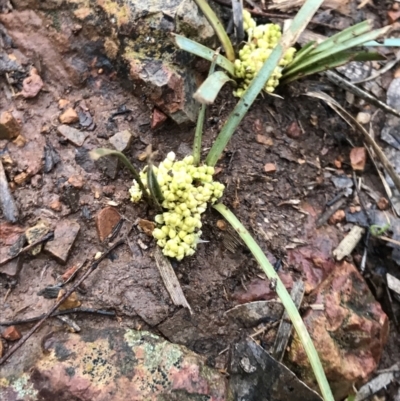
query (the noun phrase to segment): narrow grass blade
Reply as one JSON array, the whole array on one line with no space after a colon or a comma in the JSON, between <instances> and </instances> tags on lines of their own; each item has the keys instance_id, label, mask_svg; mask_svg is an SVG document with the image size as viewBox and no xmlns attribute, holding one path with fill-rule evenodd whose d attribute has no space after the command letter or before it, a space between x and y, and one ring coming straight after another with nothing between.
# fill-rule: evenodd
<instances>
[{"instance_id":1,"label":"narrow grass blade","mask_svg":"<svg viewBox=\"0 0 400 401\"><path fill-rule=\"evenodd\" d=\"M89 152L90 157L95 161L103 157L108 156L114 156L118 157L121 161L130 171L137 182L144 196L148 201L149 199L148 193L137 171L127 158L123 153L118 151L104 148L99 148L93 150Z\"/></svg>"},{"instance_id":2,"label":"narrow grass blade","mask_svg":"<svg viewBox=\"0 0 400 401\"><path fill-rule=\"evenodd\" d=\"M227 82L231 80L227 75L227 74L222 71L218 71L210 75L197 90L193 96L195 100L202 104L206 104L208 105L214 103L215 99L223 86Z\"/></svg>"},{"instance_id":3,"label":"narrow grass blade","mask_svg":"<svg viewBox=\"0 0 400 401\"><path fill-rule=\"evenodd\" d=\"M285 32L280 41L264 64L243 95L230 115L227 121L215 141L206 159L206 165L215 166L215 165L234 132L246 114L249 108L253 103L259 93L262 89L285 52L298 38L324 0L307 0L301 8L287 31Z\"/></svg>"},{"instance_id":4,"label":"narrow grass blade","mask_svg":"<svg viewBox=\"0 0 400 401\"><path fill-rule=\"evenodd\" d=\"M147 176L147 185L149 189L151 195L156 206L161 210L162 210L161 203L163 202L164 198L162 194L161 189L158 182L154 172L152 163L148 163Z\"/></svg>"},{"instance_id":5,"label":"narrow grass blade","mask_svg":"<svg viewBox=\"0 0 400 401\"><path fill-rule=\"evenodd\" d=\"M312 53L317 54L327 50L331 48L347 41L351 39L366 33L370 31L373 27L372 21L367 20L360 23L350 27L336 34L320 43L315 49Z\"/></svg>"},{"instance_id":6,"label":"narrow grass blade","mask_svg":"<svg viewBox=\"0 0 400 401\"><path fill-rule=\"evenodd\" d=\"M287 69L285 73L285 77L287 78L292 75L297 73L307 67L311 65L319 62L334 53L338 53L358 46L362 46L366 41L374 40L380 36L383 35L392 28L388 26L383 28L375 30L351 39L343 43L337 45L332 49L328 49L324 51L306 58L295 66Z\"/></svg>"},{"instance_id":7,"label":"narrow grass blade","mask_svg":"<svg viewBox=\"0 0 400 401\"><path fill-rule=\"evenodd\" d=\"M400 47L400 38L386 38L388 39L384 39L381 43L376 41L371 41L364 44L364 46L369 47Z\"/></svg>"},{"instance_id":8,"label":"narrow grass blade","mask_svg":"<svg viewBox=\"0 0 400 401\"><path fill-rule=\"evenodd\" d=\"M349 51L345 51L333 55L322 60L318 63L310 65L303 69L297 74L295 74L290 77L286 79L285 72L283 73L283 77L280 82L281 85L287 84L302 77L324 71L333 69L340 66L352 61L362 61L383 60L386 58L379 53L375 52L361 51L355 52Z\"/></svg>"},{"instance_id":9,"label":"narrow grass blade","mask_svg":"<svg viewBox=\"0 0 400 401\"><path fill-rule=\"evenodd\" d=\"M204 122L206 109L206 104L202 104L200 110L197 121L195 135L194 139L193 152L194 164L195 166L199 165L200 161L201 152L202 138ZM213 60L210 67L208 76L210 76L214 73L216 65L216 61L219 54L219 49L217 49L213 56Z\"/></svg>"},{"instance_id":10,"label":"narrow grass blade","mask_svg":"<svg viewBox=\"0 0 400 401\"><path fill-rule=\"evenodd\" d=\"M176 45L181 49L196 55L205 59L211 62L215 53L214 51L196 42L177 34L172 34ZM234 67L233 63L223 56L219 54L216 60L216 64L227 71L230 75L234 76Z\"/></svg>"},{"instance_id":11,"label":"narrow grass blade","mask_svg":"<svg viewBox=\"0 0 400 401\"><path fill-rule=\"evenodd\" d=\"M198 6L202 11L209 22L212 26L221 42L226 54L227 59L233 62L235 59L235 53L231 42L221 22L216 15L209 5L206 0L194 0Z\"/></svg>"},{"instance_id":12,"label":"narrow grass blade","mask_svg":"<svg viewBox=\"0 0 400 401\"><path fill-rule=\"evenodd\" d=\"M320 388L320 390L325 401L333 401L334 399L328 382L325 375L320 359L309 334L297 309L285 287L271 264L266 257L261 249L247 230L230 210L223 204L213 206L231 225L236 231L249 249L269 279L276 280L276 291L284 306L286 311L289 316L306 352Z\"/></svg>"},{"instance_id":13,"label":"narrow grass blade","mask_svg":"<svg viewBox=\"0 0 400 401\"><path fill-rule=\"evenodd\" d=\"M313 41L308 43L299 50L296 54L294 60L286 67L288 68L292 67L297 64L312 52L318 45L316 41Z\"/></svg>"}]
</instances>

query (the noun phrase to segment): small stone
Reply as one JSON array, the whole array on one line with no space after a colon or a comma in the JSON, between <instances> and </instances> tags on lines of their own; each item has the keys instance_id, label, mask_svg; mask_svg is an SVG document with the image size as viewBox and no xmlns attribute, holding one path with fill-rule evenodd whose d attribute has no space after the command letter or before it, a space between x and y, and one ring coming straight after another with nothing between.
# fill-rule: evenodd
<instances>
[{"instance_id":1,"label":"small stone","mask_svg":"<svg viewBox=\"0 0 400 401\"><path fill-rule=\"evenodd\" d=\"M345 218L346 217L345 212L344 210L337 210L329 219L329 224L334 225L338 223L343 221Z\"/></svg>"},{"instance_id":2,"label":"small stone","mask_svg":"<svg viewBox=\"0 0 400 401\"><path fill-rule=\"evenodd\" d=\"M257 134L256 137L256 142L258 143L269 147L273 145L273 141L272 138L266 136L261 134Z\"/></svg>"},{"instance_id":3,"label":"small stone","mask_svg":"<svg viewBox=\"0 0 400 401\"><path fill-rule=\"evenodd\" d=\"M76 271L78 267L75 265L69 268L63 273L61 277L63 281L64 282L68 281L70 278Z\"/></svg>"},{"instance_id":4,"label":"small stone","mask_svg":"<svg viewBox=\"0 0 400 401\"><path fill-rule=\"evenodd\" d=\"M223 231L227 230L227 224L225 220L219 219L221 220L218 220L216 224L219 229Z\"/></svg>"},{"instance_id":5,"label":"small stone","mask_svg":"<svg viewBox=\"0 0 400 401\"><path fill-rule=\"evenodd\" d=\"M302 133L301 129L299 125L296 121L293 121L287 129L286 132L287 136L288 136L293 139L297 139L301 137Z\"/></svg>"},{"instance_id":6,"label":"small stone","mask_svg":"<svg viewBox=\"0 0 400 401\"><path fill-rule=\"evenodd\" d=\"M101 252L96 252L95 257L94 255L94 260L96 260L101 259L99 258L103 255L102 254Z\"/></svg>"},{"instance_id":7,"label":"small stone","mask_svg":"<svg viewBox=\"0 0 400 401\"><path fill-rule=\"evenodd\" d=\"M3 139L11 140L19 136L20 134L20 125L18 122L10 112L6 111L5 111L0 114L0 140Z\"/></svg>"},{"instance_id":8,"label":"small stone","mask_svg":"<svg viewBox=\"0 0 400 401\"><path fill-rule=\"evenodd\" d=\"M64 310L77 308L81 306L81 302L80 302L76 293L77 292L72 292L70 296L60 305L58 309L60 310ZM66 292L66 290L62 289L58 292L57 301L59 301Z\"/></svg>"},{"instance_id":9,"label":"small stone","mask_svg":"<svg viewBox=\"0 0 400 401\"><path fill-rule=\"evenodd\" d=\"M59 263L64 264L66 263L70 252L80 230L80 225L74 220L64 220L59 222L55 229L54 233L54 237L53 241L47 242L44 250L53 256Z\"/></svg>"},{"instance_id":10,"label":"small stone","mask_svg":"<svg viewBox=\"0 0 400 401\"><path fill-rule=\"evenodd\" d=\"M77 146L82 146L88 134L86 132L82 132L74 128L70 127L66 125L60 125L57 129L59 133L71 142Z\"/></svg>"},{"instance_id":11,"label":"small stone","mask_svg":"<svg viewBox=\"0 0 400 401\"><path fill-rule=\"evenodd\" d=\"M28 244L31 244L37 241L49 232L49 227L47 223L43 221L39 221L36 225L27 229L25 233L27 240ZM42 249L43 245L44 244L39 244L31 250L31 254L34 256L40 253Z\"/></svg>"},{"instance_id":12,"label":"small stone","mask_svg":"<svg viewBox=\"0 0 400 401\"><path fill-rule=\"evenodd\" d=\"M28 177L28 174L25 172L23 172L14 177L14 181L17 185L21 185L25 183Z\"/></svg>"},{"instance_id":13,"label":"small stone","mask_svg":"<svg viewBox=\"0 0 400 401\"><path fill-rule=\"evenodd\" d=\"M364 147L356 147L352 149L350 153L350 160L353 170L358 171L363 171L365 167L367 155L366 150Z\"/></svg>"},{"instance_id":14,"label":"small stone","mask_svg":"<svg viewBox=\"0 0 400 401\"><path fill-rule=\"evenodd\" d=\"M150 237L152 237L152 234L155 228L155 226L154 222L148 220L142 219L140 219L138 223L139 227L143 230L144 233Z\"/></svg>"},{"instance_id":15,"label":"small stone","mask_svg":"<svg viewBox=\"0 0 400 401\"><path fill-rule=\"evenodd\" d=\"M59 119L60 123L65 124L71 124L75 123L79 121L79 118L77 112L71 107L70 107L62 113L59 117Z\"/></svg>"},{"instance_id":16,"label":"small stone","mask_svg":"<svg viewBox=\"0 0 400 401\"><path fill-rule=\"evenodd\" d=\"M70 104L70 101L66 99L59 99L58 103L58 107L59 109L63 109L68 105Z\"/></svg>"},{"instance_id":17,"label":"small stone","mask_svg":"<svg viewBox=\"0 0 400 401\"><path fill-rule=\"evenodd\" d=\"M58 212L62 210L62 206L61 202L57 199L53 201L49 204L49 207L53 210Z\"/></svg>"},{"instance_id":18,"label":"small stone","mask_svg":"<svg viewBox=\"0 0 400 401\"><path fill-rule=\"evenodd\" d=\"M276 172L277 168L276 170L276 165L273 163L266 163L264 167L264 171L267 173L272 173Z\"/></svg>"},{"instance_id":19,"label":"small stone","mask_svg":"<svg viewBox=\"0 0 400 401\"><path fill-rule=\"evenodd\" d=\"M98 234L100 241L104 241L113 231L115 227L119 222L121 218L120 214L118 212L114 207L108 206L101 210L96 216L96 226Z\"/></svg>"},{"instance_id":20,"label":"small stone","mask_svg":"<svg viewBox=\"0 0 400 401\"><path fill-rule=\"evenodd\" d=\"M33 176L31 180L31 184L33 188L37 188L41 187L42 183L42 176L38 174L34 176Z\"/></svg>"},{"instance_id":21,"label":"small stone","mask_svg":"<svg viewBox=\"0 0 400 401\"><path fill-rule=\"evenodd\" d=\"M25 230L21 227L20 226L5 222L6 223L0 223L0 243L6 245L12 245L18 240L20 236Z\"/></svg>"},{"instance_id":22,"label":"small stone","mask_svg":"<svg viewBox=\"0 0 400 401\"><path fill-rule=\"evenodd\" d=\"M15 139L13 141L13 145L14 143L17 147L21 148L24 147L27 141L22 135L20 135Z\"/></svg>"},{"instance_id":23,"label":"small stone","mask_svg":"<svg viewBox=\"0 0 400 401\"><path fill-rule=\"evenodd\" d=\"M156 129L160 127L167 119L167 115L166 115L158 109L156 108L154 108L152 115L151 125L151 129Z\"/></svg>"},{"instance_id":24,"label":"small stone","mask_svg":"<svg viewBox=\"0 0 400 401\"><path fill-rule=\"evenodd\" d=\"M145 152L140 153L138 156L138 160L142 162L146 160L149 154L147 154L149 153L145 151Z\"/></svg>"},{"instance_id":25,"label":"small stone","mask_svg":"<svg viewBox=\"0 0 400 401\"><path fill-rule=\"evenodd\" d=\"M114 194L115 190L116 189L114 185L108 185L103 187L103 192L106 196L110 196Z\"/></svg>"},{"instance_id":26,"label":"small stone","mask_svg":"<svg viewBox=\"0 0 400 401\"><path fill-rule=\"evenodd\" d=\"M121 152L126 151L130 146L132 142L133 137L132 135L128 130L124 130L124 131L119 132L112 136L109 140L109 142L113 145L115 149Z\"/></svg>"},{"instance_id":27,"label":"small stone","mask_svg":"<svg viewBox=\"0 0 400 401\"><path fill-rule=\"evenodd\" d=\"M66 183L63 187L63 191L60 197L60 200L71 209L72 212L74 213L78 211L80 207L80 191L79 189L74 187L68 183Z\"/></svg>"},{"instance_id":28,"label":"small stone","mask_svg":"<svg viewBox=\"0 0 400 401\"><path fill-rule=\"evenodd\" d=\"M337 169L341 169L342 167L342 163L341 161L336 159L334 162L334 164Z\"/></svg>"},{"instance_id":29,"label":"small stone","mask_svg":"<svg viewBox=\"0 0 400 401\"><path fill-rule=\"evenodd\" d=\"M23 84L23 89L21 93L21 95L25 98L32 98L36 97L44 85L42 80L38 73L37 69L36 68L32 68L30 72L30 76L24 79Z\"/></svg>"},{"instance_id":30,"label":"small stone","mask_svg":"<svg viewBox=\"0 0 400 401\"><path fill-rule=\"evenodd\" d=\"M69 176L68 183L71 185L76 188L80 189L82 188L84 184L84 180L82 176L78 175L74 175L70 177Z\"/></svg>"},{"instance_id":31,"label":"small stone","mask_svg":"<svg viewBox=\"0 0 400 401\"><path fill-rule=\"evenodd\" d=\"M381 210L386 210L389 206L389 202L385 197L381 197L377 203L377 207Z\"/></svg>"},{"instance_id":32,"label":"small stone","mask_svg":"<svg viewBox=\"0 0 400 401\"><path fill-rule=\"evenodd\" d=\"M9 341L14 341L18 340L22 337L20 333L16 327L14 326L8 326L2 333L2 337Z\"/></svg>"},{"instance_id":33,"label":"small stone","mask_svg":"<svg viewBox=\"0 0 400 401\"><path fill-rule=\"evenodd\" d=\"M370 122L371 118L371 117L370 113L364 112L359 112L357 115L356 120L361 124L366 124Z\"/></svg>"}]
</instances>

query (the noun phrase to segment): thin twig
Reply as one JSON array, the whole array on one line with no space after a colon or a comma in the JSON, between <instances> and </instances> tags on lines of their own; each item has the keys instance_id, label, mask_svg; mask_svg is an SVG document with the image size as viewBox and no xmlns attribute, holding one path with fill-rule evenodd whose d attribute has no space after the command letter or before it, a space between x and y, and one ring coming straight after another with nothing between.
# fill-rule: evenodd
<instances>
[{"instance_id":1,"label":"thin twig","mask_svg":"<svg viewBox=\"0 0 400 401\"><path fill-rule=\"evenodd\" d=\"M87 308L75 308L66 310L56 311L47 317L54 317L62 315L70 314L75 313L88 313L99 314L109 316L114 316L117 314L113 311L108 311L99 309ZM46 317L47 314L43 314L38 316L30 318L17 320L6 322L0 322L0 326L5 326L20 325L35 322Z\"/></svg>"},{"instance_id":2,"label":"thin twig","mask_svg":"<svg viewBox=\"0 0 400 401\"><path fill-rule=\"evenodd\" d=\"M38 240L31 244L23 248L16 254L0 261L0 266L1 266L7 263L16 258L22 254L27 252L38 245L49 240L53 238L54 234L54 232L49 232Z\"/></svg>"},{"instance_id":3,"label":"thin twig","mask_svg":"<svg viewBox=\"0 0 400 401\"><path fill-rule=\"evenodd\" d=\"M81 278L75 282L73 286L68 290L64 294L43 317L40 321L39 321L30 329L28 333L21 338L13 347L9 349L7 353L0 359L0 366L4 363L26 342L42 325L48 317L52 315L55 311L76 289L94 270L98 267L99 263L103 260L116 248L125 242L125 239L121 239L113 245L106 251L102 254L100 258L94 261L89 268Z\"/></svg>"}]
</instances>

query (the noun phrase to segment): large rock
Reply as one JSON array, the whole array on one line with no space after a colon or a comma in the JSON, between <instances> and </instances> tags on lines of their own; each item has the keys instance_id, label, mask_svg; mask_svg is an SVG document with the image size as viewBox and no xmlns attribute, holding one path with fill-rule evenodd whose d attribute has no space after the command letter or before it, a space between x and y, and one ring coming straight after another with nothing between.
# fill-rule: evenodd
<instances>
[{"instance_id":1,"label":"large rock","mask_svg":"<svg viewBox=\"0 0 400 401\"><path fill-rule=\"evenodd\" d=\"M311 295L313 304L323 304L323 310L309 310L303 317L304 322L317 350L336 399L343 399L350 393L354 385L358 386L364 383L377 368L388 334L388 318L382 310L380 305L374 298L362 277L354 265L345 262L336 266L332 273L315 289ZM294 365L294 370L300 369L302 373L302 378L312 386L314 377L304 350L296 334L292 342L289 354L289 359Z\"/></svg>"},{"instance_id":2,"label":"large rock","mask_svg":"<svg viewBox=\"0 0 400 401\"><path fill-rule=\"evenodd\" d=\"M124 400L135 401L195 401L202 400L223 401L227 400L226 378L216 370L210 368L205 365L205 359L182 346L172 344L151 333L120 329L92 329L81 335L56 332L43 341L43 354L33 365L25 368L25 373L14 372L10 369L1 371L0 392L0 399L10 401L14 400L25 401L71 401L103 401L107 400L120 401Z\"/></svg>"}]
</instances>

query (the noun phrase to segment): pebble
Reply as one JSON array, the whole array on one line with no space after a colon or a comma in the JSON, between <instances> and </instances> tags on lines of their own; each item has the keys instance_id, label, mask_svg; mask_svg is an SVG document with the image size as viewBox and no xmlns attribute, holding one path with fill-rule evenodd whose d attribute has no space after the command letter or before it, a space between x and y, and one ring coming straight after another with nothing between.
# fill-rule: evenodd
<instances>
[{"instance_id":1,"label":"pebble","mask_svg":"<svg viewBox=\"0 0 400 401\"><path fill-rule=\"evenodd\" d=\"M59 222L55 229L54 233L54 237L53 241L48 241L45 247L45 251L52 255L59 263L64 264L66 263L71 250L74 243L80 230L80 226L78 222L74 220L64 220Z\"/></svg>"},{"instance_id":2,"label":"pebble","mask_svg":"<svg viewBox=\"0 0 400 401\"><path fill-rule=\"evenodd\" d=\"M85 132L80 131L67 125L60 125L57 129L59 133L72 143L77 146L82 146L88 134Z\"/></svg>"},{"instance_id":3,"label":"pebble","mask_svg":"<svg viewBox=\"0 0 400 401\"><path fill-rule=\"evenodd\" d=\"M20 339L21 337L21 335L17 328L14 326L8 326L2 333L2 337L9 341L15 341Z\"/></svg>"},{"instance_id":4,"label":"pebble","mask_svg":"<svg viewBox=\"0 0 400 401\"><path fill-rule=\"evenodd\" d=\"M15 139L13 140L13 144L20 148L24 147L27 141L25 137L21 135L20 135Z\"/></svg>"},{"instance_id":5,"label":"pebble","mask_svg":"<svg viewBox=\"0 0 400 401\"><path fill-rule=\"evenodd\" d=\"M71 107L70 107L62 113L59 117L59 119L60 123L65 124L71 124L75 123L79 121L79 118L77 112Z\"/></svg>"},{"instance_id":6,"label":"pebble","mask_svg":"<svg viewBox=\"0 0 400 401\"><path fill-rule=\"evenodd\" d=\"M26 172L22 172L14 177L14 182L18 185L23 185L26 181L28 177L28 174Z\"/></svg>"},{"instance_id":7,"label":"pebble","mask_svg":"<svg viewBox=\"0 0 400 401\"><path fill-rule=\"evenodd\" d=\"M377 206L380 210L384 210L388 209L389 205L389 202L385 197L381 197L377 203Z\"/></svg>"},{"instance_id":8,"label":"pebble","mask_svg":"<svg viewBox=\"0 0 400 401\"><path fill-rule=\"evenodd\" d=\"M286 131L287 136L293 139L297 139L301 137L302 136L302 132L300 127L298 123L295 121L293 121L289 126Z\"/></svg>"},{"instance_id":9,"label":"pebble","mask_svg":"<svg viewBox=\"0 0 400 401\"><path fill-rule=\"evenodd\" d=\"M226 231L227 229L227 224L225 220L219 219L221 220L218 220L216 224L219 229L223 231Z\"/></svg>"},{"instance_id":10,"label":"pebble","mask_svg":"<svg viewBox=\"0 0 400 401\"><path fill-rule=\"evenodd\" d=\"M346 215L344 210L338 210L328 219L329 224L334 225L345 220Z\"/></svg>"},{"instance_id":11,"label":"pebble","mask_svg":"<svg viewBox=\"0 0 400 401\"><path fill-rule=\"evenodd\" d=\"M70 101L66 99L59 99L58 103L58 107L59 109L63 109L68 105L70 104Z\"/></svg>"},{"instance_id":12,"label":"pebble","mask_svg":"<svg viewBox=\"0 0 400 401\"><path fill-rule=\"evenodd\" d=\"M46 221L39 221L36 225L27 229L25 233L27 240L28 244L31 244L35 242L45 235L49 232L49 227ZM34 256L40 253L42 249L43 245L44 244L39 244L30 251L33 256Z\"/></svg>"},{"instance_id":13,"label":"pebble","mask_svg":"<svg viewBox=\"0 0 400 401\"><path fill-rule=\"evenodd\" d=\"M131 145L133 136L132 135L129 130L125 130L123 131L117 132L116 134L111 137L110 136L109 142L113 145L115 149L121 152L126 151L130 146Z\"/></svg>"},{"instance_id":14,"label":"pebble","mask_svg":"<svg viewBox=\"0 0 400 401\"><path fill-rule=\"evenodd\" d=\"M151 123L151 127L152 129L156 129L160 127L167 119L167 115L166 115L158 109L156 108L154 108L152 115Z\"/></svg>"},{"instance_id":15,"label":"pebble","mask_svg":"<svg viewBox=\"0 0 400 401\"><path fill-rule=\"evenodd\" d=\"M361 124L366 124L370 122L371 118L371 117L370 113L364 112L359 112L357 115L356 120Z\"/></svg>"},{"instance_id":16,"label":"pebble","mask_svg":"<svg viewBox=\"0 0 400 401\"><path fill-rule=\"evenodd\" d=\"M14 117L9 111L5 111L0 114L0 140L3 139L11 140L19 136L20 134L20 126L18 122Z\"/></svg>"},{"instance_id":17,"label":"pebble","mask_svg":"<svg viewBox=\"0 0 400 401\"><path fill-rule=\"evenodd\" d=\"M32 68L30 72L30 76L24 79L23 82L23 88L21 92L22 96L25 98L32 98L36 97L44 85L42 80L38 73L37 69L36 68Z\"/></svg>"},{"instance_id":18,"label":"pebble","mask_svg":"<svg viewBox=\"0 0 400 401\"><path fill-rule=\"evenodd\" d=\"M81 302L80 302L76 293L77 292L72 292L70 296L62 303L61 304L58 309L61 310L65 310L70 309L77 308L81 306ZM59 301L65 293L67 291L65 289L61 289L58 294L57 299L57 301Z\"/></svg>"},{"instance_id":19,"label":"pebble","mask_svg":"<svg viewBox=\"0 0 400 401\"><path fill-rule=\"evenodd\" d=\"M117 210L114 207L108 206L99 211L96 217L96 226L98 234L100 241L104 241L113 231L115 227L118 223L120 221L121 217Z\"/></svg>"},{"instance_id":20,"label":"pebble","mask_svg":"<svg viewBox=\"0 0 400 401\"><path fill-rule=\"evenodd\" d=\"M151 221L143 219L140 219L138 223L139 227L143 230L144 233L150 237L152 237L153 230L155 229L155 223Z\"/></svg>"},{"instance_id":21,"label":"pebble","mask_svg":"<svg viewBox=\"0 0 400 401\"><path fill-rule=\"evenodd\" d=\"M269 147L273 145L273 141L272 138L266 136L261 134L257 134L256 137L256 142L258 143Z\"/></svg>"},{"instance_id":22,"label":"pebble","mask_svg":"<svg viewBox=\"0 0 400 401\"><path fill-rule=\"evenodd\" d=\"M353 147L350 153L350 160L353 170L358 171L363 171L365 167L367 155L366 150L364 147Z\"/></svg>"},{"instance_id":23,"label":"pebble","mask_svg":"<svg viewBox=\"0 0 400 401\"><path fill-rule=\"evenodd\" d=\"M277 168L276 170L276 165L273 163L266 163L264 167L264 171L267 173L272 173L276 172Z\"/></svg>"},{"instance_id":24,"label":"pebble","mask_svg":"<svg viewBox=\"0 0 400 401\"><path fill-rule=\"evenodd\" d=\"M68 183L74 187L80 189L82 188L84 184L84 180L82 176L80 175L73 175L68 179Z\"/></svg>"},{"instance_id":25,"label":"pebble","mask_svg":"<svg viewBox=\"0 0 400 401\"><path fill-rule=\"evenodd\" d=\"M53 200L49 205L49 207L53 210L58 212L62 210L62 206L61 202L57 199L55 200Z\"/></svg>"}]
</instances>

